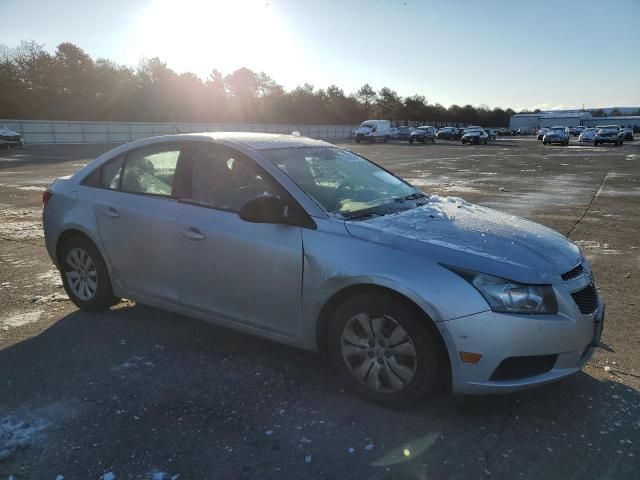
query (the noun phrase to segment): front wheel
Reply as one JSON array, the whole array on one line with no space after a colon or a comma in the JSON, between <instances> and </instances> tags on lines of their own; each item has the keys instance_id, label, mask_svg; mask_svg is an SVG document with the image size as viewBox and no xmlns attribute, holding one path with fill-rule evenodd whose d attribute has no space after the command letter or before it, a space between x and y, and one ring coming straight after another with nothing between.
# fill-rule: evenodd
<instances>
[{"instance_id":1,"label":"front wheel","mask_svg":"<svg viewBox=\"0 0 640 480\"><path fill-rule=\"evenodd\" d=\"M410 144L413 144L414 140L413 138L410 138L409 141Z\"/></svg>"},{"instance_id":2,"label":"front wheel","mask_svg":"<svg viewBox=\"0 0 640 480\"><path fill-rule=\"evenodd\" d=\"M386 135L383 139L384 144L385 143L388 143L389 139L388 135L387 137Z\"/></svg>"},{"instance_id":3,"label":"front wheel","mask_svg":"<svg viewBox=\"0 0 640 480\"><path fill-rule=\"evenodd\" d=\"M357 394L366 400L386 406L396 408L408 406L417 402L435 389L439 379L439 372L446 370L436 336L438 332L428 324L430 320L410 305L392 296L373 294L362 294L350 298L338 307L330 320L328 340L330 358L343 382Z\"/></svg>"},{"instance_id":4,"label":"front wheel","mask_svg":"<svg viewBox=\"0 0 640 480\"><path fill-rule=\"evenodd\" d=\"M58 262L64 288L71 301L79 308L90 311L96 311L105 309L115 304L118 300L113 294L110 277L102 256L96 247L88 238L77 236L65 241L60 251Z\"/></svg>"}]
</instances>

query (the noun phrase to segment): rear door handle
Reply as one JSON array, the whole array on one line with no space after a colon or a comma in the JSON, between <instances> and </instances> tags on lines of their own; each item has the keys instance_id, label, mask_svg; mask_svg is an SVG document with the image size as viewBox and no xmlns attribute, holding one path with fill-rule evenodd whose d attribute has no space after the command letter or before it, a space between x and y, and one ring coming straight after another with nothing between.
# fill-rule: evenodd
<instances>
[{"instance_id":1,"label":"rear door handle","mask_svg":"<svg viewBox=\"0 0 640 480\"><path fill-rule=\"evenodd\" d=\"M191 240L202 240L206 238L207 237L198 230L199 229L192 227L190 227L182 231L182 234L186 237Z\"/></svg>"},{"instance_id":2,"label":"rear door handle","mask_svg":"<svg viewBox=\"0 0 640 480\"><path fill-rule=\"evenodd\" d=\"M112 218L116 218L120 217L120 215L115 208L111 207L105 207L100 209L101 213L106 216Z\"/></svg>"}]
</instances>

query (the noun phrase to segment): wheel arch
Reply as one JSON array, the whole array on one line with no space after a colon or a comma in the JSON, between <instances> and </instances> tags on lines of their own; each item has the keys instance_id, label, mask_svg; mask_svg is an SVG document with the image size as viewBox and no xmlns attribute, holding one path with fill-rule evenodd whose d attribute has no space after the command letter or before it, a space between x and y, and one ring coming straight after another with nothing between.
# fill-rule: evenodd
<instances>
[{"instance_id":1,"label":"wheel arch","mask_svg":"<svg viewBox=\"0 0 640 480\"><path fill-rule=\"evenodd\" d=\"M55 245L55 258L59 267L61 249L65 242L74 237L82 237L90 241L96 248L102 257L103 260L109 269L109 265L100 245L93 236L81 228L76 226L69 226L58 235Z\"/></svg>"},{"instance_id":2,"label":"wheel arch","mask_svg":"<svg viewBox=\"0 0 640 480\"><path fill-rule=\"evenodd\" d=\"M447 371L443 376L445 381L450 382L451 378L451 361L446 343L441 333L431 315L413 299L408 295L390 287L376 284L359 283L347 286L334 293L327 299L320 310L316 322L316 347L319 352L328 352L327 338L330 320L333 314L340 304L350 297L361 294L379 294L393 297L408 305L419 315L423 317L425 325L432 333L439 348L439 354L445 363Z\"/></svg>"}]
</instances>

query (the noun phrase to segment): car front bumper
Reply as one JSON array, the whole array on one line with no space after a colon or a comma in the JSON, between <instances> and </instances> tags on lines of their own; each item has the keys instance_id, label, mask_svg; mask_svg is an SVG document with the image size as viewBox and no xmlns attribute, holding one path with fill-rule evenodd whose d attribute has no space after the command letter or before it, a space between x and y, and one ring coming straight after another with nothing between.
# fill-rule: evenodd
<instances>
[{"instance_id":1,"label":"car front bumper","mask_svg":"<svg viewBox=\"0 0 640 480\"><path fill-rule=\"evenodd\" d=\"M570 319L563 315L512 315L488 311L465 317L437 323L449 351L452 374L452 389L454 393L477 394L506 393L531 388L561 379L580 371L591 358L600 341L604 319L604 305L600 300L597 310L592 314ZM481 359L475 364L462 362L459 352L469 352L481 354Z\"/></svg>"},{"instance_id":2,"label":"car front bumper","mask_svg":"<svg viewBox=\"0 0 640 480\"><path fill-rule=\"evenodd\" d=\"M617 143L621 140L619 138L615 137L595 137L597 138L593 139L599 143Z\"/></svg>"},{"instance_id":3,"label":"car front bumper","mask_svg":"<svg viewBox=\"0 0 640 480\"><path fill-rule=\"evenodd\" d=\"M6 138L8 137L2 138L0 136L0 145L15 146L23 146L24 142L22 138Z\"/></svg>"}]
</instances>

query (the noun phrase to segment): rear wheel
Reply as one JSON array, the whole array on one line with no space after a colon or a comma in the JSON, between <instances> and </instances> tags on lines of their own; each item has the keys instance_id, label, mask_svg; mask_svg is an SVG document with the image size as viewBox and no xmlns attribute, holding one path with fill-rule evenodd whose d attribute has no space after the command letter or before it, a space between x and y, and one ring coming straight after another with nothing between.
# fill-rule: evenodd
<instances>
[{"instance_id":1,"label":"rear wheel","mask_svg":"<svg viewBox=\"0 0 640 480\"><path fill-rule=\"evenodd\" d=\"M444 368L435 330L427 324L431 321L410 305L392 296L373 294L361 294L350 298L338 307L330 320L328 341L330 357L343 382L357 394L367 400L389 407L404 407L415 403L434 390L438 382L438 373Z\"/></svg>"},{"instance_id":2,"label":"rear wheel","mask_svg":"<svg viewBox=\"0 0 640 480\"><path fill-rule=\"evenodd\" d=\"M66 240L60 250L58 262L61 273L64 289L69 297L79 308L90 311L96 311L105 309L115 304L118 300L113 294L110 277L103 259L95 245L87 237L75 236Z\"/></svg>"}]
</instances>

